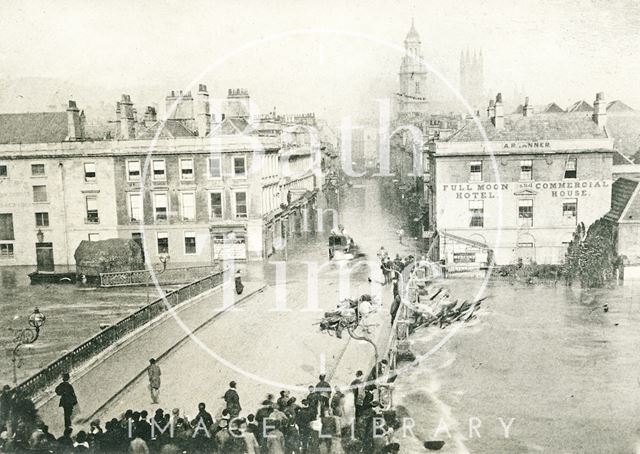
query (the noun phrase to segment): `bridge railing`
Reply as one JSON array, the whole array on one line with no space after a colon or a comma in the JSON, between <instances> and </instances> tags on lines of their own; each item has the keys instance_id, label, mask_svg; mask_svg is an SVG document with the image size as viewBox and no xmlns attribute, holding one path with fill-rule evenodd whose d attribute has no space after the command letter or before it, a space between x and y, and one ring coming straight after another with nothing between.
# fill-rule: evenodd
<instances>
[{"instance_id":1,"label":"bridge railing","mask_svg":"<svg viewBox=\"0 0 640 454\"><path fill-rule=\"evenodd\" d=\"M184 283L213 274L221 270L220 265L206 265L204 266L198 266L175 268L168 268L164 270L155 270L151 271L147 269L128 271L100 273L100 287L110 287L140 285L146 285L153 283L152 274L156 277L158 283L163 285Z\"/></svg>"},{"instance_id":2,"label":"bridge railing","mask_svg":"<svg viewBox=\"0 0 640 454\"><path fill-rule=\"evenodd\" d=\"M68 372L88 361L115 343L160 315L171 308L221 284L223 280L223 271L217 272L196 280L176 290L166 293L164 297L159 298L87 340L77 347L51 363L43 369L20 383L16 389L26 397L33 398L60 379L61 374Z\"/></svg>"}]
</instances>

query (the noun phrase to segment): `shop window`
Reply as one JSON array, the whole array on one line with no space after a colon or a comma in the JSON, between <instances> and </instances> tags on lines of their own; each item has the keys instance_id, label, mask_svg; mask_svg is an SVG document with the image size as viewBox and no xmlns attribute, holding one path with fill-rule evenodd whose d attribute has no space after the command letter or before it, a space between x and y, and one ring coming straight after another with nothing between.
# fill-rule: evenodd
<instances>
[{"instance_id":1,"label":"shop window","mask_svg":"<svg viewBox=\"0 0 640 454\"><path fill-rule=\"evenodd\" d=\"M0 178L7 178L8 176L8 169L7 165L0 165Z\"/></svg>"}]
</instances>

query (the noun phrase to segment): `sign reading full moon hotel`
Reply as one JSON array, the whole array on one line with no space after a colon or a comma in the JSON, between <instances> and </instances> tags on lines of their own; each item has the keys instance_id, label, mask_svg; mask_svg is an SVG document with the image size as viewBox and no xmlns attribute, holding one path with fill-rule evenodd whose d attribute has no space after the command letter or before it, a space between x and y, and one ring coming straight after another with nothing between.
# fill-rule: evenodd
<instances>
[{"instance_id":1,"label":"sign reading full moon hotel","mask_svg":"<svg viewBox=\"0 0 640 454\"><path fill-rule=\"evenodd\" d=\"M511 194L520 195L535 195L541 192L549 193L551 197L559 197L563 198L568 197L574 198L579 197L588 197L593 190L610 187L610 180L576 180L572 181L508 182L502 182L442 184L439 189L444 193L454 193L456 199L476 200L487 199L496 199L501 191L503 197Z\"/></svg>"}]
</instances>

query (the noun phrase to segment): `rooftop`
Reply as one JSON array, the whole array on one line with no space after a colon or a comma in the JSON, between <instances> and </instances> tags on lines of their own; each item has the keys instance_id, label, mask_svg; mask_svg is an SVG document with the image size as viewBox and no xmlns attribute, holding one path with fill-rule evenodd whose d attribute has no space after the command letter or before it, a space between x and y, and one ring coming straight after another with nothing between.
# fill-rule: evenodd
<instances>
[{"instance_id":1,"label":"rooftop","mask_svg":"<svg viewBox=\"0 0 640 454\"><path fill-rule=\"evenodd\" d=\"M619 178L613 183L612 188L611 209L605 216L605 218L615 222L624 221L640 221L640 197L637 196L640 189L639 181L627 178Z\"/></svg>"},{"instance_id":2,"label":"rooftop","mask_svg":"<svg viewBox=\"0 0 640 454\"><path fill-rule=\"evenodd\" d=\"M0 143L5 144L34 143L42 143L61 142L66 140L69 134L68 129L68 120L66 112L42 112L40 113L28 113L0 114Z\"/></svg>"},{"instance_id":3,"label":"rooftop","mask_svg":"<svg viewBox=\"0 0 640 454\"><path fill-rule=\"evenodd\" d=\"M593 121L590 116L582 115L552 114L537 115L530 116L516 115L505 115L504 122L504 129L497 130L489 118L482 118L480 122L485 131L489 141L526 141L590 139L607 138L607 133ZM484 141L484 137L474 121L470 119L464 126L446 140L450 142L477 142Z\"/></svg>"}]
</instances>

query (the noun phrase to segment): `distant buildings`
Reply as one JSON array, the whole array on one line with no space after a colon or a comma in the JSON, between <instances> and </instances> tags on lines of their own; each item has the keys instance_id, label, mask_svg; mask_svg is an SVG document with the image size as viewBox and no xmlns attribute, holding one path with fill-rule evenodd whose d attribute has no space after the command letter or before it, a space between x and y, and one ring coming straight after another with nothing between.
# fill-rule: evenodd
<instances>
[{"instance_id":1,"label":"distant buildings","mask_svg":"<svg viewBox=\"0 0 640 454\"><path fill-rule=\"evenodd\" d=\"M427 96L427 70L423 60L420 37L412 21L411 27L404 41L405 54L402 59L399 72L399 90L396 94L397 104L397 110L399 115L416 114L425 113L428 107Z\"/></svg>"},{"instance_id":2,"label":"distant buildings","mask_svg":"<svg viewBox=\"0 0 640 454\"><path fill-rule=\"evenodd\" d=\"M195 98L189 93L171 92L166 99L169 115L166 121L158 120L154 108L148 107L140 117L127 94L118 101L110 140L89 140L84 133L84 116L70 100L67 112L0 115L0 265L37 265L41 271L74 264L73 254L80 241L113 238L131 238L144 245L148 261L157 263L159 254L169 254L173 263L208 263L220 259L257 259L268 256L291 232L313 227L312 203L319 183L315 166L319 165L320 143L292 117L252 118L249 111L249 96L246 90L230 90L224 112L210 112L206 86L200 85ZM305 123L316 121L311 115L303 115Z\"/></svg>"},{"instance_id":3,"label":"distant buildings","mask_svg":"<svg viewBox=\"0 0 640 454\"><path fill-rule=\"evenodd\" d=\"M460 59L460 68L459 72L460 84L460 94L471 107L474 111L484 105L485 101L484 74L484 67L483 54L482 50L473 52L473 54L468 50L461 52Z\"/></svg>"}]
</instances>

